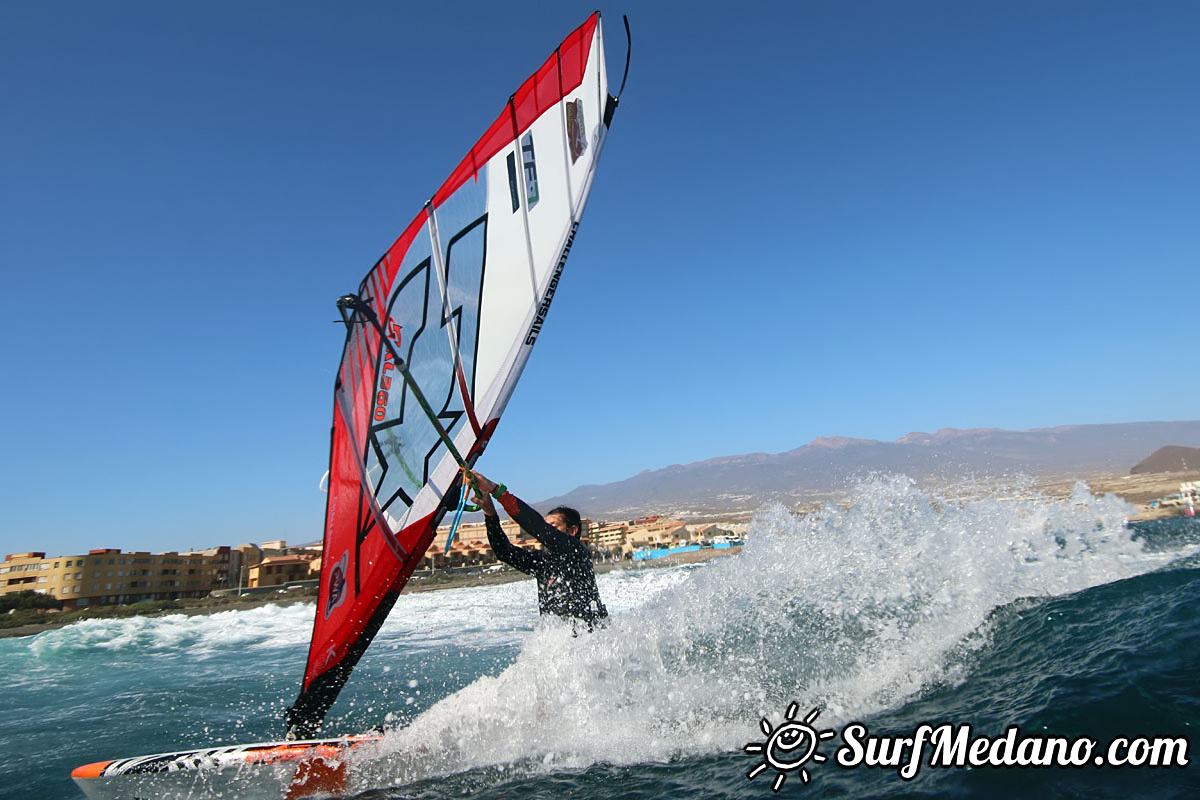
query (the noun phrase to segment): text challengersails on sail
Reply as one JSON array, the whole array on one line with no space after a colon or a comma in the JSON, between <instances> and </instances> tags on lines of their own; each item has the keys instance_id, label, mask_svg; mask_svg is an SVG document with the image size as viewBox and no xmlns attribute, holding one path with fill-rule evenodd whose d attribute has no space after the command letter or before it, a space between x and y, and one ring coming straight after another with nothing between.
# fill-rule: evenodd
<instances>
[{"instance_id":1,"label":"text challengersails on sail","mask_svg":"<svg viewBox=\"0 0 1200 800\"><path fill-rule=\"evenodd\" d=\"M323 718L434 537L448 495L459 490L458 466L399 374L394 358L401 358L459 452L472 464L487 444L542 327L583 210L616 101L608 93L599 14L594 14L568 37L520 88L427 204L363 280L357 298L379 321L376 327L357 309L347 319L348 334L336 383L322 570L313 634L301 694L287 713L289 738L308 738L316 734ZM381 328L393 347L383 346Z\"/></svg>"}]
</instances>

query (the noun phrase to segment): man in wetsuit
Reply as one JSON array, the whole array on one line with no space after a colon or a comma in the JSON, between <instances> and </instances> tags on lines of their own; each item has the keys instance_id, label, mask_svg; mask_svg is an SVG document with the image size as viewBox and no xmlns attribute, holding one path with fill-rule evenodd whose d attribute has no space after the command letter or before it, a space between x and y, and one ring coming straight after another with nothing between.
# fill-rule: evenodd
<instances>
[{"instance_id":1,"label":"man in wetsuit","mask_svg":"<svg viewBox=\"0 0 1200 800\"><path fill-rule=\"evenodd\" d=\"M504 488L475 472L470 474L474 481L476 502L484 511L489 542L498 559L537 579L540 613L581 620L591 631L608 613L599 597L590 551L581 540L582 524L578 511L564 507L556 508L544 517ZM501 528L493 496L526 533L541 542L542 550L527 550L512 544Z\"/></svg>"}]
</instances>

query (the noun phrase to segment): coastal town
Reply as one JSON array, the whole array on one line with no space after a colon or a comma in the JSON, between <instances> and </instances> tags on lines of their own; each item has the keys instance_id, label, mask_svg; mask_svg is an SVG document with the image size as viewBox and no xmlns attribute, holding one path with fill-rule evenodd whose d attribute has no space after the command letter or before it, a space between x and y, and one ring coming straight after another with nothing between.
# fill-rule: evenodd
<instances>
[{"instance_id":1,"label":"coastal town","mask_svg":"<svg viewBox=\"0 0 1200 800\"><path fill-rule=\"evenodd\" d=\"M323 552L321 542L292 546L285 539L181 552L128 552L115 548L97 548L81 554L53 556L34 551L6 554L0 568L0 597L29 590L53 599L61 611L139 603L221 597L263 596L315 588L320 578ZM599 570L696 560L738 553L751 515L747 513L729 515L718 520L688 520L654 515L619 521L585 521L589 544ZM413 575L409 591L444 584L447 577L515 573L497 560L489 544L483 521L461 523L448 550L449 524L440 527ZM1194 515L1200 500L1200 483L1194 474L1095 476L1089 481L1094 494L1114 493L1138 507L1135 520ZM505 519L501 525L511 540L523 547L540 546L513 522ZM1038 488L1050 497L1067 495L1074 481L1047 481Z\"/></svg>"},{"instance_id":2,"label":"coastal town","mask_svg":"<svg viewBox=\"0 0 1200 800\"><path fill-rule=\"evenodd\" d=\"M8 553L0 569L0 595L31 590L54 598L63 610L144 602L206 597L212 594L254 595L315 586L321 573L322 543L293 546L282 540L181 552L127 552L114 548L97 548L83 554L47 557L45 552ZM587 522L590 543L596 562L638 562L710 548L717 552L734 552L747 523L687 523L664 517L650 516L621 522ZM461 523L448 551L449 524L441 526L414 574L415 579L440 573L461 573L499 566L489 544L483 522ZM501 523L510 539L524 547L539 547L537 541L526 536L513 521Z\"/></svg>"}]
</instances>

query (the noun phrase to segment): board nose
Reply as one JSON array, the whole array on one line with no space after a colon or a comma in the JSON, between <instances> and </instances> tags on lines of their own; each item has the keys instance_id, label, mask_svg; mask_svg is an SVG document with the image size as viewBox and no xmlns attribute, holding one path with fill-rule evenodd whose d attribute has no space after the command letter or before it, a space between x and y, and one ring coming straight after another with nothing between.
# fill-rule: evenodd
<instances>
[{"instance_id":1,"label":"board nose","mask_svg":"<svg viewBox=\"0 0 1200 800\"><path fill-rule=\"evenodd\" d=\"M114 762L111 760L82 765L73 770L71 774L71 778L84 778L84 779L101 777L106 767Z\"/></svg>"}]
</instances>

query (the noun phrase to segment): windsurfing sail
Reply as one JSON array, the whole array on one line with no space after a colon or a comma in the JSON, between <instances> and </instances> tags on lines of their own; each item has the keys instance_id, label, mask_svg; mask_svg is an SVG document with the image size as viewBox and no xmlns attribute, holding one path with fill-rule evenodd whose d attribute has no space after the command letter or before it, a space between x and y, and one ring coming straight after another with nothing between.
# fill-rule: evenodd
<instances>
[{"instance_id":1,"label":"windsurfing sail","mask_svg":"<svg viewBox=\"0 0 1200 800\"><path fill-rule=\"evenodd\" d=\"M484 134L364 279L357 294L338 301L348 332L336 382L322 568L315 623L301 693L287 712L288 738L315 737L324 717L435 536L436 528L460 486L459 460L473 464L488 443L544 323L589 193L616 101L608 92L599 13L574 30L532 76L523 82Z\"/></svg>"}]
</instances>

